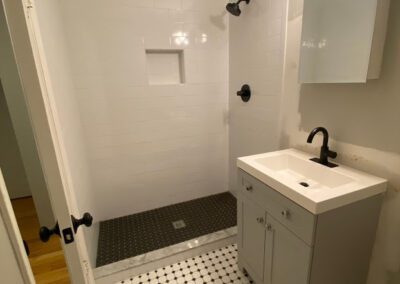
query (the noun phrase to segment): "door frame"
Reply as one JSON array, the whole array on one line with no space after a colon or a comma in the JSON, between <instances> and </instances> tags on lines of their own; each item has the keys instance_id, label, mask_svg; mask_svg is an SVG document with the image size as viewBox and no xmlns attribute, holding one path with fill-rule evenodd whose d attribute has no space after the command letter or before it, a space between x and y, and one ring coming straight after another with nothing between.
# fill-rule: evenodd
<instances>
[{"instance_id":1,"label":"door frame","mask_svg":"<svg viewBox=\"0 0 400 284\"><path fill-rule=\"evenodd\" d=\"M17 222L10 199L3 176L0 167L0 215L4 222L5 227L12 246L13 251L18 264L19 269L24 283L30 284L34 284L35 280L33 274L23 243L23 241Z\"/></svg>"},{"instance_id":2,"label":"door frame","mask_svg":"<svg viewBox=\"0 0 400 284\"><path fill-rule=\"evenodd\" d=\"M54 95L45 58L35 7L34 0L1 0L3 5L10 36L24 94L27 105L40 158L54 214L57 219L61 232L67 228L72 228L71 215L80 216L72 186L71 177L66 159L66 153L60 133L60 124L54 101ZM66 244L63 236L61 241L71 281L75 283L95 283L83 234L73 232L74 242Z\"/></svg>"}]
</instances>

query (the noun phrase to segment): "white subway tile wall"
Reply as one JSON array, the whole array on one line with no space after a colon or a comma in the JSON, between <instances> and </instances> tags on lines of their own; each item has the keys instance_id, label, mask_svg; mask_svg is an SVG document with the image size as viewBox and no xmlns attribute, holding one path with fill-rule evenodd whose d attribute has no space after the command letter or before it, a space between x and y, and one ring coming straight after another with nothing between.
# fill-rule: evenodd
<instances>
[{"instance_id":1,"label":"white subway tile wall","mask_svg":"<svg viewBox=\"0 0 400 284\"><path fill-rule=\"evenodd\" d=\"M97 220L103 220L151 209L228 190L228 33L229 27L224 1L154 0L121 0L113 1L105 0L73 1L58 1L67 47L67 54L74 86L72 95L76 101L84 134L92 186L92 195L97 208L93 214ZM183 50L183 59L184 84L154 85L149 82L146 58L146 49L159 50Z\"/></svg>"},{"instance_id":2,"label":"white subway tile wall","mask_svg":"<svg viewBox=\"0 0 400 284\"><path fill-rule=\"evenodd\" d=\"M279 129L280 103L282 91L283 67L287 0L256 0L247 5L241 5L242 14L238 17L230 17L229 28L229 86L229 109L230 113L229 128L230 151L229 156L230 189L234 190L237 182L236 173L236 157L271 151L278 149L279 143ZM248 103L242 102L240 98L236 96L236 92L245 83L250 85L252 92L252 97Z\"/></svg>"}]
</instances>

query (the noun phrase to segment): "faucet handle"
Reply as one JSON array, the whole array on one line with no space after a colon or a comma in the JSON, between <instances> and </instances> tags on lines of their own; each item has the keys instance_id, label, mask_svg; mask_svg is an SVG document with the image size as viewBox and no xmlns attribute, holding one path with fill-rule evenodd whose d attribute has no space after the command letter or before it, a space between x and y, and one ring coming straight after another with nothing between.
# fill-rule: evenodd
<instances>
[{"instance_id":1,"label":"faucet handle","mask_svg":"<svg viewBox=\"0 0 400 284\"><path fill-rule=\"evenodd\" d=\"M333 158L331 159L335 159L337 156L337 152L336 152L329 150L328 153L328 157Z\"/></svg>"}]
</instances>

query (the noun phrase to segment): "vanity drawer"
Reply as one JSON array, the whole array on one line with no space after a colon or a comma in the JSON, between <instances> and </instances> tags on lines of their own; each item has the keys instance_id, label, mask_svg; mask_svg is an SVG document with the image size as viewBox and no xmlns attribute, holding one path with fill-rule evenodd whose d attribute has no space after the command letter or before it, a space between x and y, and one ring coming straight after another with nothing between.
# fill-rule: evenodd
<instances>
[{"instance_id":1,"label":"vanity drawer","mask_svg":"<svg viewBox=\"0 0 400 284\"><path fill-rule=\"evenodd\" d=\"M309 245L313 245L314 234L314 230L316 222L316 216L297 204L255 178L242 170L239 170L239 175L240 193L264 208L267 212L285 226L296 235Z\"/></svg>"}]
</instances>

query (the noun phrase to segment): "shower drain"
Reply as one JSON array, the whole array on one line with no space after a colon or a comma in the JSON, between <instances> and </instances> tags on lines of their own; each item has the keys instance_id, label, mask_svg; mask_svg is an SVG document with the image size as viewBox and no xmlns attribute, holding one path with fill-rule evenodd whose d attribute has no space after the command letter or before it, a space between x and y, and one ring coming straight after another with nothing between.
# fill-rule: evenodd
<instances>
[{"instance_id":1,"label":"shower drain","mask_svg":"<svg viewBox=\"0 0 400 284\"><path fill-rule=\"evenodd\" d=\"M179 220L172 222L172 224L175 230L176 229L181 229L186 227L186 225L184 221L182 220Z\"/></svg>"}]
</instances>

